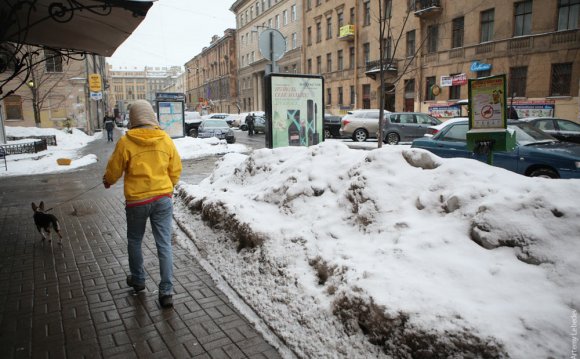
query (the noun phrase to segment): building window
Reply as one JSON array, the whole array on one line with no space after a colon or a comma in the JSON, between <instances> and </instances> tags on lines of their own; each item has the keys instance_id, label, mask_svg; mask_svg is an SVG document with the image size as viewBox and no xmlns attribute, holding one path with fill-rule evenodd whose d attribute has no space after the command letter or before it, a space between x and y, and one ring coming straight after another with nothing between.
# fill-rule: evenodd
<instances>
[{"instance_id":1,"label":"building window","mask_svg":"<svg viewBox=\"0 0 580 359\"><path fill-rule=\"evenodd\" d=\"M427 31L427 52L430 53L436 53L438 50L438 25L437 24L428 26Z\"/></svg>"},{"instance_id":2,"label":"building window","mask_svg":"<svg viewBox=\"0 0 580 359\"><path fill-rule=\"evenodd\" d=\"M480 41L485 42L492 41L494 36L494 8L486 11L481 12L481 37Z\"/></svg>"},{"instance_id":3,"label":"building window","mask_svg":"<svg viewBox=\"0 0 580 359\"><path fill-rule=\"evenodd\" d=\"M333 54L329 53L327 55L327 72L332 72L332 55Z\"/></svg>"},{"instance_id":4,"label":"building window","mask_svg":"<svg viewBox=\"0 0 580 359\"><path fill-rule=\"evenodd\" d=\"M321 68L321 56L317 56L316 60L317 62L317 72L318 74L322 73Z\"/></svg>"},{"instance_id":5,"label":"building window","mask_svg":"<svg viewBox=\"0 0 580 359\"><path fill-rule=\"evenodd\" d=\"M572 63L564 63L562 64L553 64L552 66L551 83L550 96L571 96L571 89L572 67Z\"/></svg>"},{"instance_id":6,"label":"building window","mask_svg":"<svg viewBox=\"0 0 580 359\"><path fill-rule=\"evenodd\" d=\"M4 98L4 103L6 115L6 121L15 120L23 120L22 107L22 100L20 96L15 95L11 95Z\"/></svg>"},{"instance_id":7,"label":"building window","mask_svg":"<svg viewBox=\"0 0 580 359\"><path fill-rule=\"evenodd\" d=\"M292 49L296 49L297 45L297 35L296 33L292 33Z\"/></svg>"},{"instance_id":8,"label":"building window","mask_svg":"<svg viewBox=\"0 0 580 359\"><path fill-rule=\"evenodd\" d=\"M355 88L354 86L350 86L350 104L354 106L355 102Z\"/></svg>"},{"instance_id":9,"label":"building window","mask_svg":"<svg viewBox=\"0 0 580 359\"><path fill-rule=\"evenodd\" d=\"M355 51L354 47L350 47L349 50L349 69L354 69L355 65Z\"/></svg>"},{"instance_id":10,"label":"building window","mask_svg":"<svg viewBox=\"0 0 580 359\"><path fill-rule=\"evenodd\" d=\"M435 100L435 96L433 94L431 90L432 86L436 84L436 77L434 76L430 77L427 77L426 80L426 87L425 98L427 101L431 101Z\"/></svg>"},{"instance_id":11,"label":"building window","mask_svg":"<svg viewBox=\"0 0 580 359\"><path fill-rule=\"evenodd\" d=\"M309 27L307 29L307 45L310 46L312 45L312 29L313 28Z\"/></svg>"},{"instance_id":12,"label":"building window","mask_svg":"<svg viewBox=\"0 0 580 359\"><path fill-rule=\"evenodd\" d=\"M514 13L515 19L514 20L515 27L514 32L514 36L522 36L531 34L532 8L532 0L527 0L521 2L515 3L515 9Z\"/></svg>"},{"instance_id":13,"label":"building window","mask_svg":"<svg viewBox=\"0 0 580 359\"><path fill-rule=\"evenodd\" d=\"M310 11L312 7L312 2L311 0L307 0L306 3L306 11Z\"/></svg>"},{"instance_id":14,"label":"building window","mask_svg":"<svg viewBox=\"0 0 580 359\"><path fill-rule=\"evenodd\" d=\"M392 39L393 38L389 37L385 39L384 38L383 48L384 54L384 58L388 60L391 60L392 58Z\"/></svg>"},{"instance_id":15,"label":"building window","mask_svg":"<svg viewBox=\"0 0 580 359\"><path fill-rule=\"evenodd\" d=\"M286 26L288 23L288 17L287 10L284 10L282 14L283 21L283 25Z\"/></svg>"},{"instance_id":16,"label":"building window","mask_svg":"<svg viewBox=\"0 0 580 359\"><path fill-rule=\"evenodd\" d=\"M449 89L449 99L460 99L461 95L461 87L460 85L456 85L454 86L450 86ZM459 74L451 74L450 76L452 77Z\"/></svg>"},{"instance_id":17,"label":"building window","mask_svg":"<svg viewBox=\"0 0 580 359\"><path fill-rule=\"evenodd\" d=\"M340 30L344 25L344 15L342 11L342 10L337 12L337 34L340 34Z\"/></svg>"},{"instance_id":18,"label":"building window","mask_svg":"<svg viewBox=\"0 0 580 359\"><path fill-rule=\"evenodd\" d=\"M363 7L363 26L369 26L371 22L370 2L371 1L366 1L363 5L364 9Z\"/></svg>"},{"instance_id":19,"label":"building window","mask_svg":"<svg viewBox=\"0 0 580 359\"><path fill-rule=\"evenodd\" d=\"M413 57L415 53L415 29L411 31L407 32L406 39L406 53L407 57Z\"/></svg>"},{"instance_id":20,"label":"building window","mask_svg":"<svg viewBox=\"0 0 580 359\"><path fill-rule=\"evenodd\" d=\"M316 0L316 6L320 6L322 1L320 0Z\"/></svg>"},{"instance_id":21,"label":"building window","mask_svg":"<svg viewBox=\"0 0 580 359\"><path fill-rule=\"evenodd\" d=\"M320 21L316 23L316 41L317 43L321 42L322 36L321 22Z\"/></svg>"},{"instance_id":22,"label":"building window","mask_svg":"<svg viewBox=\"0 0 580 359\"><path fill-rule=\"evenodd\" d=\"M370 86L369 84L366 84L362 85L362 90L363 100L362 98L363 105L363 109L370 109Z\"/></svg>"},{"instance_id":23,"label":"building window","mask_svg":"<svg viewBox=\"0 0 580 359\"><path fill-rule=\"evenodd\" d=\"M511 67L509 75L510 76L508 85L509 87L509 91L507 95L510 97L525 97L526 95L527 68L528 67Z\"/></svg>"},{"instance_id":24,"label":"building window","mask_svg":"<svg viewBox=\"0 0 580 359\"><path fill-rule=\"evenodd\" d=\"M281 16L277 15L275 17L275 27L276 29L280 29L280 17Z\"/></svg>"},{"instance_id":25,"label":"building window","mask_svg":"<svg viewBox=\"0 0 580 359\"><path fill-rule=\"evenodd\" d=\"M463 46L464 32L464 19L465 18L461 17L460 18L456 18L452 20L452 48L456 48L461 47Z\"/></svg>"},{"instance_id":26,"label":"building window","mask_svg":"<svg viewBox=\"0 0 580 359\"><path fill-rule=\"evenodd\" d=\"M296 5L292 5L291 8L291 21L294 22L298 19L297 18Z\"/></svg>"},{"instance_id":27,"label":"building window","mask_svg":"<svg viewBox=\"0 0 580 359\"><path fill-rule=\"evenodd\" d=\"M44 50L46 68L46 72L63 72L62 63L62 56L58 53L56 51L50 50Z\"/></svg>"},{"instance_id":28,"label":"building window","mask_svg":"<svg viewBox=\"0 0 580 359\"><path fill-rule=\"evenodd\" d=\"M332 17L328 16L326 20L327 20L327 30L326 39L331 39L332 37Z\"/></svg>"},{"instance_id":29,"label":"building window","mask_svg":"<svg viewBox=\"0 0 580 359\"><path fill-rule=\"evenodd\" d=\"M260 13L260 3L258 2L256 2L256 15L257 17Z\"/></svg>"},{"instance_id":30,"label":"building window","mask_svg":"<svg viewBox=\"0 0 580 359\"><path fill-rule=\"evenodd\" d=\"M355 23L356 18L355 17L355 8L353 7L351 8L350 9L350 20L349 24L354 25Z\"/></svg>"},{"instance_id":31,"label":"building window","mask_svg":"<svg viewBox=\"0 0 580 359\"><path fill-rule=\"evenodd\" d=\"M580 19L580 0L558 0L558 25L557 30L570 30L578 28L580 25L579 19Z\"/></svg>"},{"instance_id":32,"label":"building window","mask_svg":"<svg viewBox=\"0 0 580 359\"><path fill-rule=\"evenodd\" d=\"M392 0L384 0L384 6L383 8L386 13L386 18L389 19L392 17Z\"/></svg>"},{"instance_id":33,"label":"building window","mask_svg":"<svg viewBox=\"0 0 580 359\"><path fill-rule=\"evenodd\" d=\"M331 88L327 88L327 94L326 105L328 106L332 105L332 93Z\"/></svg>"},{"instance_id":34,"label":"building window","mask_svg":"<svg viewBox=\"0 0 580 359\"><path fill-rule=\"evenodd\" d=\"M343 104L343 89L342 87L338 87L338 104L341 105Z\"/></svg>"},{"instance_id":35,"label":"building window","mask_svg":"<svg viewBox=\"0 0 580 359\"><path fill-rule=\"evenodd\" d=\"M339 71L343 70L344 65L343 64L343 50L338 50L337 53L337 70Z\"/></svg>"},{"instance_id":36,"label":"building window","mask_svg":"<svg viewBox=\"0 0 580 359\"><path fill-rule=\"evenodd\" d=\"M308 59L307 62L307 72L308 74L312 74L312 59Z\"/></svg>"},{"instance_id":37,"label":"building window","mask_svg":"<svg viewBox=\"0 0 580 359\"><path fill-rule=\"evenodd\" d=\"M370 63L370 44L368 43L364 43L363 46L363 63L366 65L369 61Z\"/></svg>"}]
</instances>

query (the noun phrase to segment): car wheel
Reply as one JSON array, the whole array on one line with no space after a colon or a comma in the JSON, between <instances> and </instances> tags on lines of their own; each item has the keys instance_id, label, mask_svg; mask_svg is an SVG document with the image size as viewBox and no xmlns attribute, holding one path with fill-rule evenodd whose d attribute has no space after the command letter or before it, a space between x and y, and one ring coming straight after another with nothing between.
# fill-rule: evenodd
<instances>
[{"instance_id":1,"label":"car wheel","mask_svg":"<svg viewBox=\"0 0 580 359\"><path fill-rule=\"evenodd\" d=\"M228 144L232 144L236 142L236 139L234 138L227 141Z\"/></svg>"},{"instance_id":2,"label":"car wheel","mask_svg":"<svg viewBox=\"0 0 580 359\"><path fill-rule=\"evenodd\" d=\"M246 131L248 129L247 126L248 125L243 124L238 128L242 131Z\"/></svg>"},{"instance_id":3,"label":"car wheel","mask_svg":"<svg viewBox=\"0 0 580 359\"><path fill-rule=\"evenodd\" d=\"M541 168L535 170L531 172L529 176L532 177L550 178L555 179L555 178L559 178L558 174L554 171L550 169L546 168Z\"/></svg>"},{"instance_id":4,"label":"car wheel","mask_svg":"<svg viewBox=\"0 0 580 359\"><path fill-rule=\"evenodd\" d=\"M367 137L368 137L367 132L363 129L358 129L353 133L352 140L358 142L362 142L366 141Z\"/></svg>"},{"instance_id":5,"label":"car wheel","mask_svg":"<svg viewBox=\"0 0 580 359\"><path fill-rule=\"evenodd\" d=\"M190 129L188 135L191 137L197 138L198 136L198 131L195 129Z\"/></svg>"},{"instance_id":6,"label":"car wheel","mask_svg":"<svg viewBox=\"0 0 580 359\"><path fill-rule=\"evenodd\" d=\"M400 139L398 134L393 132L389 133L388 133L386 137L386 141L385 142L390 145L396 145L399 143Z\"/></svg>"},{"instance_id":7,"label":"car wheel","mask_svg":"<svg viewBox=\"0 0 580 359\"><path fill-rule=\"evenodd\" d=\"M332 137L331 131L328 129L324 129L324 135L325 139L327 139Z\"/></svg>"}]
</instances>

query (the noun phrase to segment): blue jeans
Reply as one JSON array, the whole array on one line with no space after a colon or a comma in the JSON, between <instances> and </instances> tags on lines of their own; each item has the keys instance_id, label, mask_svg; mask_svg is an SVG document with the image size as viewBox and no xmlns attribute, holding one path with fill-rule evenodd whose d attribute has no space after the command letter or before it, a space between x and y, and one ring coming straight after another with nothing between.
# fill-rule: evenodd
<instances>
[{"instance_id":1,"label":"blue jeans","mask_svg":"<svg viewBox=\"0 0 580 359\"><path fill-rule=\"evenodd\" d=\"M173 275L172 252L172 222L173 202L172 198L167 197L163 197L155 201L144 205L126 208L129 264L132 279L134 283L145 284L145 272L143 266L143 256L141 247L146 227L147 219L150 219L152 230L156 245L159 260L161 280L159 284L159 295L173 295L173 286L172 279Z\"/></svg>"}]
</instances>

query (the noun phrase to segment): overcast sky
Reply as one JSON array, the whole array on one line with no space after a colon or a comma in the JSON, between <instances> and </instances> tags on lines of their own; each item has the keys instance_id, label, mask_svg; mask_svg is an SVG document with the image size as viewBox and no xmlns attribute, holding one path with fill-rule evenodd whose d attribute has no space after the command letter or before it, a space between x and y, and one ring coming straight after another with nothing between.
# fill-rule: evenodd
<instances>
[{"instance_id":1,"label":"overcast sky","mask_svg":"<svg viewBox=\"0 0 580 359\"><path fill-rule=\"evenodd\" d=\"M202 48L210 45L212 35L223 36L224 30L228 28L235 28L235 16L229 9L235 0L158 0L152 6L145 19L135 31L116 51L107 61L115 67L122 66L167 66L178 65L183 66L185 62L201 52Z\"/></svg>"}]
</instances>

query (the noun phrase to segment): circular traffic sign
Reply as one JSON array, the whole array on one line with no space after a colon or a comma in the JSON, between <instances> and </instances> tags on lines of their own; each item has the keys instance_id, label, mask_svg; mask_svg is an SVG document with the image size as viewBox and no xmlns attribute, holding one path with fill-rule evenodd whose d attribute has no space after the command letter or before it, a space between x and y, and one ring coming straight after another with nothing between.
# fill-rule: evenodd
<instances>
[{"instance_id":1,"label":"circular traffic sign","mask_svg":"<svg viewBox=\"0 0 580 359\"><path fill-rule=\"evenodd\" d=\"M259 37L259 50L263 57L271 61L276 61L282 58L286 51L286 41L284 37L280 31L273 29L269 28L263 31L262 31Z\"/></svg>"}]
</instances>

